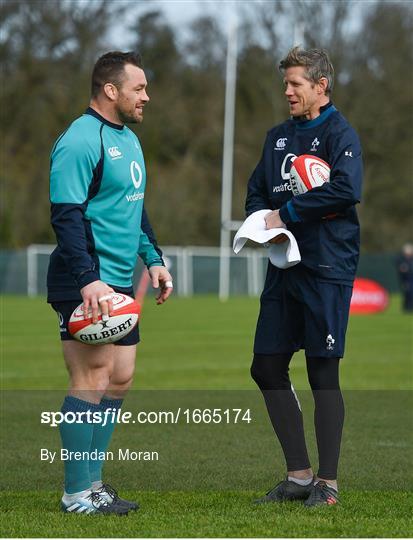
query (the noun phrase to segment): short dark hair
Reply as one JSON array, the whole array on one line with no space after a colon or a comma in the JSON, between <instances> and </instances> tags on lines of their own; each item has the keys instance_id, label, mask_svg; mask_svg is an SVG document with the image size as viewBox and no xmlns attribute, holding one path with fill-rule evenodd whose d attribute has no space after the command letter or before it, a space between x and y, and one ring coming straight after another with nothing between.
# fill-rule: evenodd
<instances>
[{"instance_id":1,"label":"short dark hair","mask_svg":"<svg viewBox=\"0 0 413 540\"><path fill-rule=\"evenodd\" d=\"M105 54L98 59L93 69L91 84L91 91L92 97L96 97L99 93L105 84L109 82L113 84L118 88L121 84L125 65L131 64L140 68L143 69L143 66L141 56L135 52L128 52L112 51Z\"/></svg>"},{"instance_id":2,"label":"short dark hair","mask_svg":"<svg viewBox=\"0 0 413 540\"><path fill-rule=\"evenodd\" d=\"M326 94L330 94L332 92L334 81L334 69L327 52L322 49L312 49L304 50L297 46L290 50L284 59L279 63L279 70L283 72L288 68L291 67L301 66L306 68L307 74L307 79L316 84L323 76L327 79L328 83L326 90Z\"/></svg>"}]
</instances>

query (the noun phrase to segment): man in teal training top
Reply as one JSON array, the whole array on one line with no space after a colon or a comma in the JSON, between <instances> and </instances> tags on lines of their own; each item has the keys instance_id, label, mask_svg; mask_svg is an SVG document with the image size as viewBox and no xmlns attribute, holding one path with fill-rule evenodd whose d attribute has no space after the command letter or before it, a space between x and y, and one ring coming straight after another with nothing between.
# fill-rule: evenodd
<instances>
[{"instance_id":1,"label":"man in teal training top","mask_svg":"<svg viewBox=\"0 0 413 540\"><path fill-rule=\"evenodd\" d=\"M172 292L172 278L165 266L144 207L146 179L145 163L139 139L125 124L143 122L143 110L149 99L146 91L147 83L140 56L134 53L110 52L101 57L93 68L90 106L57 140L52 149L50 171L51 222L56 235L58 246L51 255L48 272L48 301L58 314L64 358L70 375L70 387L62 407L62 413L101 412L120 409L124 397L132 382L139 333L137 327L117 343L93 346L75 341L68 331L68 321L73 310L83 301L85 312L91 310L93 321L97 323L99 310L106 316L112 313L111 293L118 292L133 296L132 278L138 255L148 268L153 288L160 288L156 303L163 304ZM70 423L65 421L60 426L62 447L70 452L83 452L87 459L65 461L65 488L62 500L62 508L64 512L85 513L125 514L138 508L138 504L120 498L110 485L102 481L102 460L92 458L95 450L100 456L108 449L115 423Z\"/></svg>"}]
</instances>

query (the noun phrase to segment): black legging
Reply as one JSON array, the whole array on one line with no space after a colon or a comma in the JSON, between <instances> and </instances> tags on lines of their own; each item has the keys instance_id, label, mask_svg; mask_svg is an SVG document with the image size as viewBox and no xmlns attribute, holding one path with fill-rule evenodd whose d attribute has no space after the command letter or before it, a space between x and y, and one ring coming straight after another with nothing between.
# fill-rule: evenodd
<instances>
[{"instance_id":1,"label":"black legging","mask_svg":"<svg viewBox=\"0 0 413 540\"><path fill-rule=\"evenodd\" d=\"M292 387L289 375L289 364L293 355L263 355L255 354L251 368L251 375L263 393L267 408L273 427L282 447L285 457L288 471L307 469L310 465L304 437L303 420L299 402ZM339 385L339 358L329 358L307 357L307 372L315 403L314 419L319 458L319 467L318 476L330 480L336 479L344 417L344 405Z\"/></svg>"}]
</instances>

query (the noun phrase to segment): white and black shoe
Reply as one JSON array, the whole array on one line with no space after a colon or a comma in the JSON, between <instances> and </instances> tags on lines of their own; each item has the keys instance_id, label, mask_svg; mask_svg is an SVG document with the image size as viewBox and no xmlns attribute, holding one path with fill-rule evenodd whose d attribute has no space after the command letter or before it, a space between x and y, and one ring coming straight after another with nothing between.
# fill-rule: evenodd
<instances>
[{"instance_id":1,"label":"white and black shoe","mask_svg":"<svg viewBox=\"0 0 413 540\"><path fill-rule=\"evenodd\" d=\"M305 486L300 485L292 481L286 480L279 482L276 486L266 493L266 495L254 501L257 504L262 504L274 502L281 502L297 500L306 500L311 493L312 487L312 483Z\"/></svg>"},{"instance_id":2,"label":"white and black shoe","mask_svg":"<svg viewBox=\"0 0 413 540\"><path fill-rule=\"evenodd\" d=\"M311 492L304 505L308 507L329 506L338 504L339 500L337 490L330 486L324 481L320 480L312 486Z\"/></svg>"},{"instance_id":3,"label":"white and black shoe","mask_svg":"<svg viewBox=\"0 0 413 540\"><path fill-rule=\"evenodd\" d=\"M128 508L119 505L115 503L110 503L97 493L90 491L69 502L63 496L61 503L61 510L66 513L87 514L122 515L128 515Z\"/></svg>"},{"instance_id":4,"label":"white and black shoe","mask_svg":"<svg viewBox=\"0 0 413 540\"><path fill-rule=\"evenodd\" d=\"M103 483L102 486L95 491L97 494L110 504L114 504L118 506L126 508L129 510L134 511L139 509L139 504L135 502L124 499L120 497L115 489L110 485L106 483Z\"/></svg>"}]
</instances>

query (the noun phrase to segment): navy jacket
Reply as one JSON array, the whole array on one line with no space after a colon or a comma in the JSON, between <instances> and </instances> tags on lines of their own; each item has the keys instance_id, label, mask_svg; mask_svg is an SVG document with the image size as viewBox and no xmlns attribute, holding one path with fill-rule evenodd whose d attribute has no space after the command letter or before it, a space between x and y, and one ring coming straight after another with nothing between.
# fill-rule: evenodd
<instances>
[{"instance_id":1,"label":"navy jacket","mask_svg":"<svg viewBox=\"0 0 413 540\"><path fill-rule=\"evenodd\" d=\"M280 217L297 239L303 264L321 279L351 284L355 276L359 255L360 236L359 223L355 206L360 201L362 185L362 160L361 147L357 134L331 102L320 109L320 115L314 120L290 119L272 129L267 133L262 156L249 181L246 208L247 215L266 208L280 209ZM307 154L318 156L329 164L331 169L330 182L298 196L293 196L289 182L289 172L292 164L291 157Z\"/></svg>"}]
</instances>

